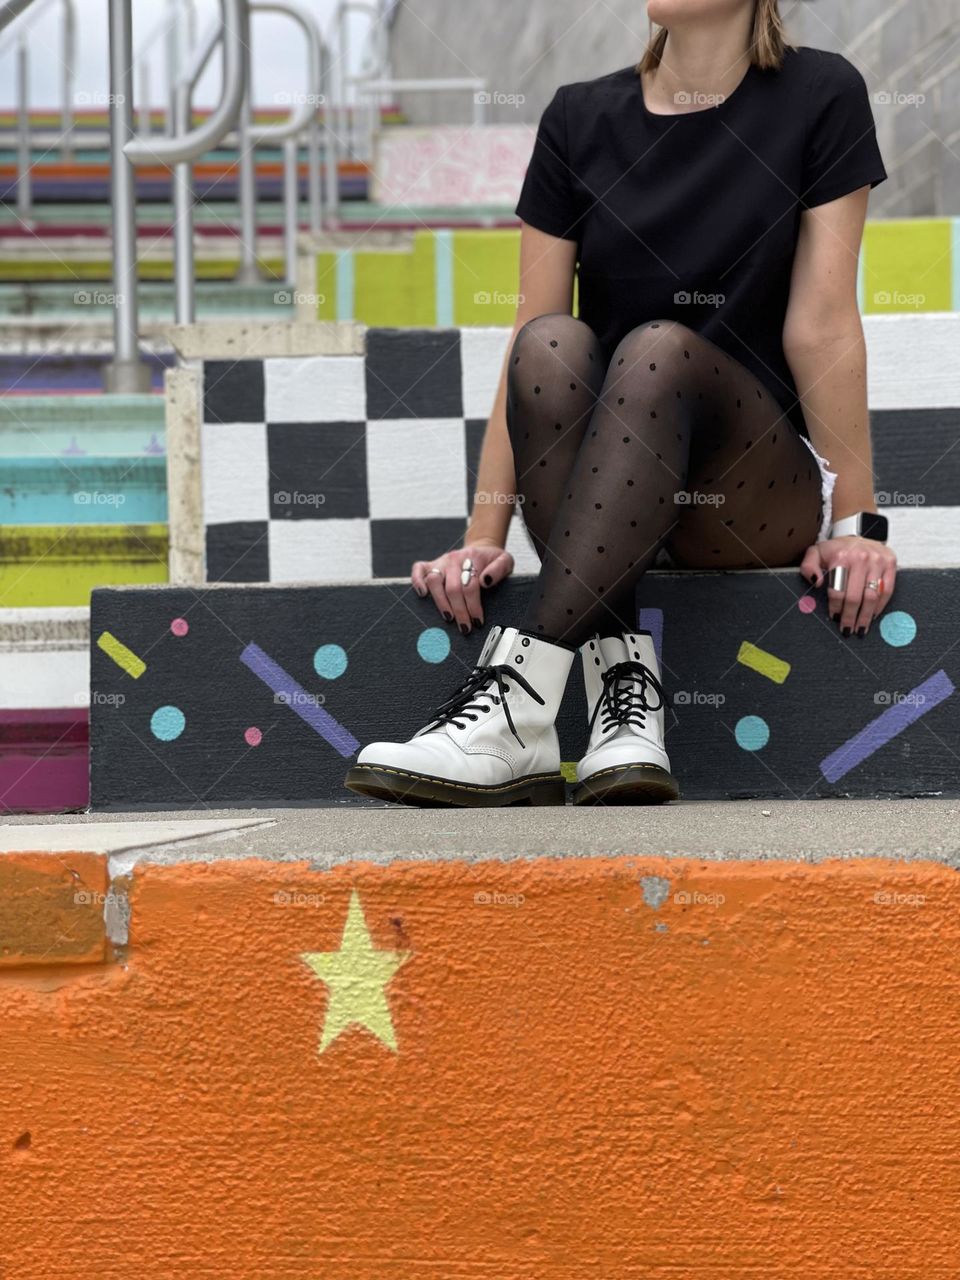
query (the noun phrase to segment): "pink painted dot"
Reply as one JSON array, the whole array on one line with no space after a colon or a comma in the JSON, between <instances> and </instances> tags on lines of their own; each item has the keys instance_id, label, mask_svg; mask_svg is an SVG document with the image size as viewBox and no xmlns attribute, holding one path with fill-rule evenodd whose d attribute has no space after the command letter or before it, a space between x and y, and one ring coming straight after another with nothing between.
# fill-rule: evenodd
<instances>
[{"instance_id":1,"label":"pink painted dot","mask_svg":"<svg viewBox=\"0 0 960 1280\"><path fill-rule=\"evenodd\" d=\"M808 614L814 612L816 608L816 597L808 594L801 597L798 601L798 607L801 612Z\"/></svg>"},{"instance_id":2,"label":"pink painted dot","mask_svg":"<svg viewBox=\"0 0 960 1280\"><path fill-rule=\"evenodd\" d=\"M181 637L187 634L189 630L189 624L185 618L179 617L172 620L170 627L171 632L177 637Z\"/></svg>"},{"instance_id":3,"label":"pink painted dot","mask_svg":"<svg viewBox=\"0 0 960 1280\"><path fill-rule=\"evenodd\" d=\"M245 740L249 746L254 747L258 746L262 740L262 732L257 726L252 726L247 728L244 734Z\"/></svg>"}]
</instances>

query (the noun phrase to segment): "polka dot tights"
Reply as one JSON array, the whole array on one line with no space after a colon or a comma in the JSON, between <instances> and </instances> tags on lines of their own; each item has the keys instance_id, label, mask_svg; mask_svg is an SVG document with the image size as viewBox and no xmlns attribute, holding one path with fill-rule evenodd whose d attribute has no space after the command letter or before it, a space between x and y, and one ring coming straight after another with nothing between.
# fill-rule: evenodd
<instances>
[{"instance_id":1,"label":"polka dot tights","mask_svg":"<svg viewBox=\"0 0 960 1280\"><path fill-rule=\"evenodd\" d=\"M507 419L524 522L542 565L521 627L577 646L593 633L614 634L637 626L634 602L637 583L664 545L678 568L757 568L796 565L817 537L822 516L821 479L817 462L766 387L746 368L707 339L673 320L652 321L628 333L607 364L593 330L570 315L550 314L532 320L519 331L508 364Z\"/></svg>"}]
</instances>

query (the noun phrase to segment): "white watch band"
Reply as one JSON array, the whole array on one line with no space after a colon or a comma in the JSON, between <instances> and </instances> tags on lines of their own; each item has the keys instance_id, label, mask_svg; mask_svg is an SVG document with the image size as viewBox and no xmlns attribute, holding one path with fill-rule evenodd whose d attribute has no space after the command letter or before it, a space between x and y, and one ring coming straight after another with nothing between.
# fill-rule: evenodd
<instances>
[{"instance_id":1,"label":"white watch band","mask_svg":"<svg viewBox=\"0 0 960 1280\"><path fill-rule=\"evenodd\" d=\"M850 535L858 535L860 531L860 514L854 514L836 521L832 523L830 530L830 538Z\"/></svg>"}]
</instances>

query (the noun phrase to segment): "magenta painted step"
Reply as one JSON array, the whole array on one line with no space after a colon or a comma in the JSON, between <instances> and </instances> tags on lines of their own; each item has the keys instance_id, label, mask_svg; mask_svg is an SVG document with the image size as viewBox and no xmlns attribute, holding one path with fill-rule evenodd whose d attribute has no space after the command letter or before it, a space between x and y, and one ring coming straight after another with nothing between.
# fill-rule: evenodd
<instances>
[{"instance_id":1,"label":"magenta painted step","mask_svg":"<svg viewBox=\"0 0 960 1280\"><path fill-rule=\"evenodd\" d=\"M33 710L0 710L0 813L53 813L86 809L89 801L89 734L87 708L58 708Z\"/></svg>"}]
</instances>

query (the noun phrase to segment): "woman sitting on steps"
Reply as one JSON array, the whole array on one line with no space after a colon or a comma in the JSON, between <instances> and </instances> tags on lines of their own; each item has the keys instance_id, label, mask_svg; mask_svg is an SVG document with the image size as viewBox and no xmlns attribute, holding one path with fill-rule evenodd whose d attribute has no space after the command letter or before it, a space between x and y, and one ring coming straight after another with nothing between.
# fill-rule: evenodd
<instances>
[{"instance_id":1,"label":"woman sitting on steps","mask_svg":"<svg viewBox=\"0 0 960 1280\"><path fill-rule=\"evenodd\" d=\"M635 593L639 578L656 562L687 568L775 568L795 565L816 586L827 578L830 612L845 637L862 637L894 592L896 561L874 499L864 340L856 296L857 263L870 189L886 178L863 76L841 55L786 44L776 0L648 0L649 17L661 27L639 65L559 88L544 112L517 209L522 222L520 306L481 457L477 501L463 547L413 567L412 585L465 633L484 623L480 592L513 570L504 545L514 495L542 566L519 627L492 627L472 675L408 742L375 742L362 750L345 783L355 792L408 804L495 805L565 801L555 721L574 656L582 652L591 727L587 753L577 766L576 803L656 803L679 796L662 738L665 695L651 636L636 630ZM579 285L579 319L572 316L574 273Z\"/></svg>"}]
</instances>

